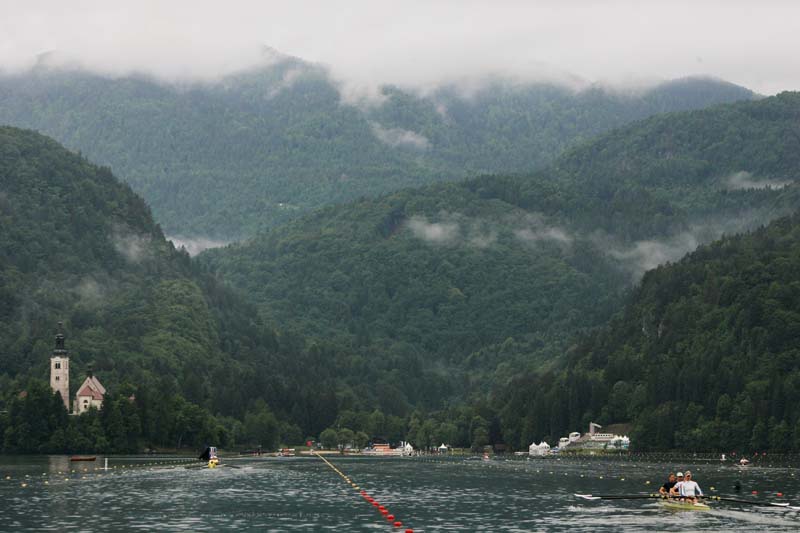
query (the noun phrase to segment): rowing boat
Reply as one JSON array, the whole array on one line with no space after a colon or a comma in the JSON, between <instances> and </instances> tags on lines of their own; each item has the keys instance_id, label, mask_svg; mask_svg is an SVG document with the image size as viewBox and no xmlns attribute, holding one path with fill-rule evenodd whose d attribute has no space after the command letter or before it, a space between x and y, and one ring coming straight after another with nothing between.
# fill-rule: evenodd
<instances>
[{"instance_id":1,"label":"rowing boat","mask_svg":"<svg viewBox=\"0 0 800 533\"><path fill-rule=\"evenodd\" d=\"M674 499L663 499L659 501L663 507L672 510L702 511L706 511L711 509L710 506L702 502L693 503Z\"/></svg>"},{"instance_id":2,"label":"rowing boat","mask_svg":"<svg viewBox=\"0 0 800 533\"><path fill-rule=\"evenodd\" d=\"M574 493L575 497L590 501L603 500L623 500L658 499L662 506L669 509L676 510L703 511L712 509L709 505L704 502L699 502L695 504L666 497L660 493L638 494L616 494L600 495L584 494ZM701 497L706 500L735 503L749 505L767 507L776 507L796 511L800 511L800 507L791 506L789 502L761 501L715 496L705 495Z\"/></svg>"}]
</instances>

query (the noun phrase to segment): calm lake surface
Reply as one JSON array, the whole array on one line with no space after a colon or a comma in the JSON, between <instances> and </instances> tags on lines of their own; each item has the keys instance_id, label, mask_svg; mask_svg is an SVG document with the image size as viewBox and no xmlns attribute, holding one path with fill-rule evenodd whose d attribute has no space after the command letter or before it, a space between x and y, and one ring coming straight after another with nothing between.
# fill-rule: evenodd
<instances>
[{"instance_id":1,"label":"calm lake surface","mask_svg":"<svg viewBox=\"0 0 800 533\"><path fill-rule=\"evenodd\" d=\"M180 531L349 531L392 532L412 528L416 532L457 531L722 531L726 530L799 531L799 511L716 503L710 512L669 511L652 500L581 501L572 493L619 494L655 492L668 471L690 468L706 493L765 501L787 501L800 507L800 484L794 467L767 462L745 469L712 461L599 458L496 459L485 461L460 458L402 458L328 457L331 463L396 516L404 525L396 529L362 495L322 460L312 457L282 458L232 458L224 461L239 468L185 468L187 463L175 458L110 457L108 471L102 471L103 457L92 463L71 463L64 456L0 457L0 531ZM742 492L733 491L737 479Z\"/></svg>"}]
</instances>

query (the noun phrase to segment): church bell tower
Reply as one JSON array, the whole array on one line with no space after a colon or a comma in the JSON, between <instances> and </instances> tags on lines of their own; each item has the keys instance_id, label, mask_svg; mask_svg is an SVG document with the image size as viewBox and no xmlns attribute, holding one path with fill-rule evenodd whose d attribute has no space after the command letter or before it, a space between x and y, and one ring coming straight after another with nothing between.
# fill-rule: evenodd
<instances>
[{"instance_id":1,"label":"church bell tower","mask_svg":"<svg viewBox=\"0 0 800 533\"><path fill-rule=\"evenodd\" d=\"M62 399L65 407L68 412L70 411L69 404L69 360L68 353L65 347L65 338L62 331L62 323L59 322L58 332L55 338L55 348L50 359L51 365L50 380L50 384L53 391L60 393Z\"/></svg>"}]
</instances>

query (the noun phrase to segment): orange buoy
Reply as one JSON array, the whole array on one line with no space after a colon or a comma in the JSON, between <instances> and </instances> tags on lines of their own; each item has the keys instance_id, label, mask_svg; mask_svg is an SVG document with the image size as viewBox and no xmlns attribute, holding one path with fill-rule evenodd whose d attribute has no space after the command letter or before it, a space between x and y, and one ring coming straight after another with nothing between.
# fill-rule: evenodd
<instances>
[{"instance_id":1,"label":"orange buoy","mask_svg":"<svg viewBox=\"0 0 800 533\"><path fill-rule=\"evenodd\" d=\"M400 527L402 526L402 522L398 521L397 521L393 523L394 527Z\"/></svg>"},{"instance_id":2,"label":"orange buoy","mask_svg":"<svg viewBox=\"0 0 800 533\"><path fill-rule=\"evenodd\" d=\"M387 520L391 521L394 520L395 516L393 514L389 514L386 516Z\"/></svg>"},{"instance_id":3,"label":"orange buoy","mask_svg":"<svg viewBox=\"0 0 800 533\"><path fill-rule=\"evenodd\" d=\"M782 492L778 492L777 495L779 497L783 497L783 493Z\"/></svg>"},{"instance_id":4,"label":"orange buoy","mask_svg":"<svg viewBox=\"0 0 800 533\"><path fill-rule=\"evenodd\" d=\"M751 494L756 495L758 494L758 491L757 490L753 490L751 493Z\"/></svg>"},{"instance_id":5,"label":"orange buoy","mask_svg":"<svg viewBox=\"0 0 800 533\"><path fill-rule=\"evenodd\" d=\"M381 514L386 515L388 515L389 511L386 509L382 509L380 510Z\"/></svg>"}]
</instances>

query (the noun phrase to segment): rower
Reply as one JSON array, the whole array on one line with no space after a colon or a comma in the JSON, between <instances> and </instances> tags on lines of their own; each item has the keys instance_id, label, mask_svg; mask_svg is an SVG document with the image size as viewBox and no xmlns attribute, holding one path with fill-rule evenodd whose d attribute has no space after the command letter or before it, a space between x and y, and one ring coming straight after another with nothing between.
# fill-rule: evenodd
<instances>
[{"instance_id":1,"label":"rower","mask_svg":"<svg viewBox=\"0 0 800 533\"><path fill-rule=\"evenodd\" d=\"M210 446L206 446L204 450L200 455L198 458L201 461L209 461L211 457L211 453L212 449Z\"/></svg>"},{"instance_id":2,"label":"rower","mask_svg":"<svg viewBox=\"0 0 800 533\"><path fill-rule=\"evenodd\" d=\"M680 488L684 481L684 474L681 472L677 472L676 477L676 482L670 490L669 495L673 497L680 497L681 495Z\"/></svg>"},{"instance_id":3,"label":"rower","mask_svg":"<svg viewBox=\"0 0 800 533\"><path fill-rule=\"evenodd\" d=\"M662 485L659 489L659 493L663 496L670 497L670 492L677 482L676 477L674 473L670 473L668 477L668 481Z\"/></svg>"},{"instance_id":4,"label":"rower","mask_svg":"<svg viewBox=\"0 0 800 533\"><path fill-rule=\"evenodd\" d=\"M209 455L210 457L208 463L208 467L211 468L215 468L219 463L219 459L217 455L217 448L213 446L211 446L209 451Z\"/></svg>"},{"instance_id":5,"label":"rower","mask_svg":"<svg viewBox=\"0 0 800 533\"><path fill-rule=\"evenodd\" d=\"M698 484L692 480L692 476L691 472L687 470L684 476L684 480L680 487L681 496L695 504L698 502L697 497L704 495Z\"/></svg>"}]
</instances>

